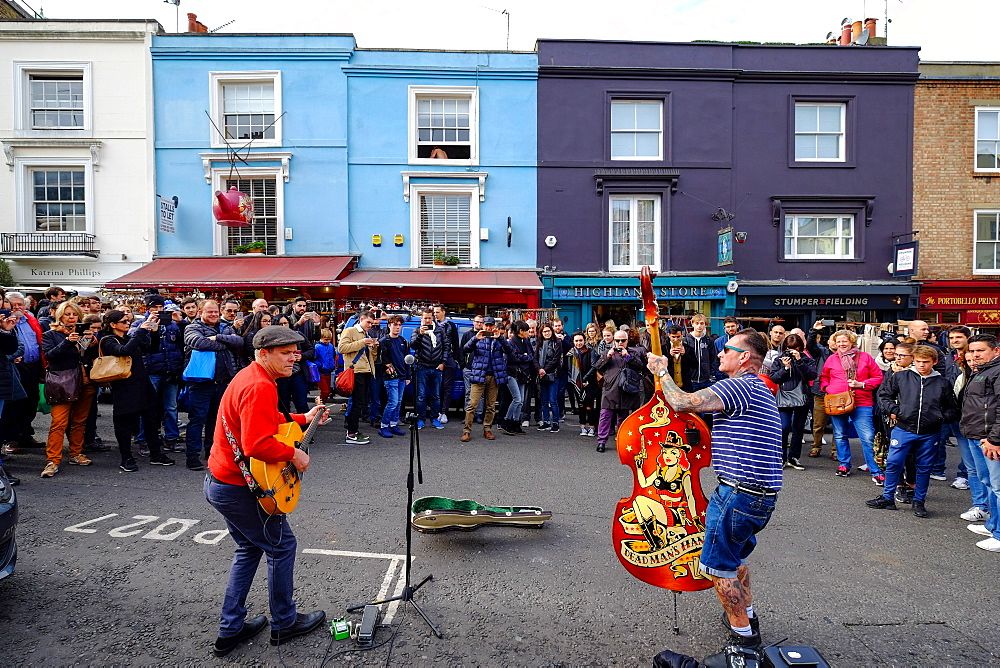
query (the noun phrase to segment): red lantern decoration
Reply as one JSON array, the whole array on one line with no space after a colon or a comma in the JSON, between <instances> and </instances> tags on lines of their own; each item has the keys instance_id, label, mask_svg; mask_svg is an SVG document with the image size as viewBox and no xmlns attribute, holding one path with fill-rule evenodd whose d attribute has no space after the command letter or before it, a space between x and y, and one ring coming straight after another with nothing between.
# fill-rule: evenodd
<instances>
[{"instance_id":1,"label":"red lantern decoration","mask_svg":"<svg viewBox=\"0 0 1000 668\"><path fill-rule=\"evenodd\" d=\"M240 191L234 186L227 192L216 191L213 206L213 211L217 224L230 227L245 227L250 226L253 216L253 204L250 196Z\"/></svg>"}]
</instances>

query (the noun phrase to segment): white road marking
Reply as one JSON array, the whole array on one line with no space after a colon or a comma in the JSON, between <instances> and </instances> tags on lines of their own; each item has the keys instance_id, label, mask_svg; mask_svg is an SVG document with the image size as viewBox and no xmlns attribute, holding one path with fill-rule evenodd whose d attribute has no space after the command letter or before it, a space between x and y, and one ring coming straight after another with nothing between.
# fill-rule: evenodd
<instances>
[{"instance_id":1,"label":"white road marking","mask_svg":"<svg viewBox=\"0 0 1000 668\"><path fill-rule=\"evenodd\" d=\"M112 513L101 517L76 524L65 528L63 531L85 533L95 533L98 529L90 528L81 528L88 525L97 523L104 520L117 516L117 513Z\"/></svg>"},{"instance_id":2,"label":"white road marking","mask_svg":"<svg viewBox=\"0 0 1000 668\"><path fill-rule=\"evenodd\" d=\"M340 550L314 549L304 549L302 553L313 554L321 554L326 555L365 558L388 559L392 560L405 559L405 555L399 554L359 552Z\"/></svg>"},{"instance_id":3,"label":"white road marking","mask_svg":"<svg viewBox=\"0 0 1000 668\"><path fill-rule=\"evenodd\" d=\"M174 540L200 521L196 519L188 519L170 518L141 537L143 538L159 540ZM166 528L172 525L180 525L176 528L167 533Z\"/></svg>"},{"instance_id":4,"label":"white road marking","mask_svg":"<svg viewBox=\"0 0 1000 668\"><path fill-rule=\"evenodd\" d=\"M311 549L304 549L302 553L360 558L388 559L390 562L377 595L374 600L382 600L386 598L393 580L396 579L396 588L393 596L401 595L405 586L405 568L399 568L405 564L406 555L398 554L360 552L343 550ZM399 600L386 604L385 608L382 623L391 624L398 608ZM411 557L411 563L416 560Z\"/></svg>"},{"instance_id":5,"label":"white road marking","mask_svg":"<svg viewBox=\"0 0 1000 668\"><path fill-rule=\"evenodd\" d=\"M139 529L132 531L124 531L127 529L138 526L144 525L159 519L159 516L135 515L132 519L137 519L141 521L124 525L111 530L107 533L113 537L127 537L142 533L143 529Z\"/></svg>"},{"instance_id":6,"label":"white road marking","mask_svg":"<svg viewBox=\"0 0 1000 668\"><path fill-rule=\"evenodd\" d=\"M193 538L194 541L201 544L212 545L217 544L229 534L228 529L222 529L218 530L209 530L198 533Z\"/></svg>"}]
</instances>

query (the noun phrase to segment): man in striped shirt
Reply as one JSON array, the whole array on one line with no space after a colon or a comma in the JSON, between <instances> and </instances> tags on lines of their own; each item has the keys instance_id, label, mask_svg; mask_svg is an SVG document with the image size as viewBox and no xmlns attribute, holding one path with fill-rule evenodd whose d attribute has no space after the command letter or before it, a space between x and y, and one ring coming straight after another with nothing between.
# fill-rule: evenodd
<instances>
[{"instance_id":1,"label":"man in striped shirt","mask_svg":"<svg viewBox=\"0 0 1000 668\"><path fill-rule=\"evenodd\" d=\"M741 665L745 658L760 658L759 623L752 606L749 572L745 561L756 545L755 535L768 524L782 482L781 426L774 395L757 375L767 351L766 339L753 329L743 329L727 341L719 354L719 371L729 377L707 388L691 393L683 392L670 377L668 358L648 355L648 368L658 376L667 402L678 412L715 413L712 434L713 466L720 482L710 500L705 518L706 536L701 555L701 569L712 578L732 634L730 641L722 652L705 659L705 666Z\"/></svg>"}]
</instances>

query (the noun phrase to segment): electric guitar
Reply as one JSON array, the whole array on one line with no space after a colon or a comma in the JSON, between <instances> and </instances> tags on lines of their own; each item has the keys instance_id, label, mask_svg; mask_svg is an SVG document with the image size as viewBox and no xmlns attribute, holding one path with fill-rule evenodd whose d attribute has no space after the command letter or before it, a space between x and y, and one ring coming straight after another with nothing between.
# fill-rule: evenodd
<instances>
[{"instance_id":1,"label":"electric guitar","mask_svg":"<svg viewBox=\"0 0 1000 668\"><path fill-rule=\"evenodd\" d=\"M290 513L295 509L299 500L302 475L290 461L273 463L269 463L250 457L250 473L266 494L258 499L263 510L270 515L281 515ZM326 409L325 405L319 404L321 408L304 433L296 421L284 422L274 436L280 443L301 449L308 453L308 445Z\"/></svg>"}]
</instances>

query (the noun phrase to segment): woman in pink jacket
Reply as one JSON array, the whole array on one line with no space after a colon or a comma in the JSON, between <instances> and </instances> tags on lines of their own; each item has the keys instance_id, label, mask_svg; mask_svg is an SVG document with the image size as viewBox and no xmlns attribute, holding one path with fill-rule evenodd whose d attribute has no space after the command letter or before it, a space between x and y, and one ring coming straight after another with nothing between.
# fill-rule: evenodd
<instances>
[{"instance_id":1,"label":"woman in pink jacket","mask_svg":"<svg viewBox=\"0 0 1000 668\"><path fill-rule=\"evenodd\" d=\"M863 453L873 482L882 485L885 479L875 460L873 450L874 430L872 418L873 402L873 393L882 382L883 374L871 355L856 348L857 336L849 330L839 330L831 337L830 344L832 353L825 363L820 377L821 389L828 394L836 394L850 390L854 393L855 407L850 413L829 416L833 424L839 465L836 476L847 477L851 470L851 448L847 435L848 422L853 423L862 444Z\"/></svg>"}]
</instances>

